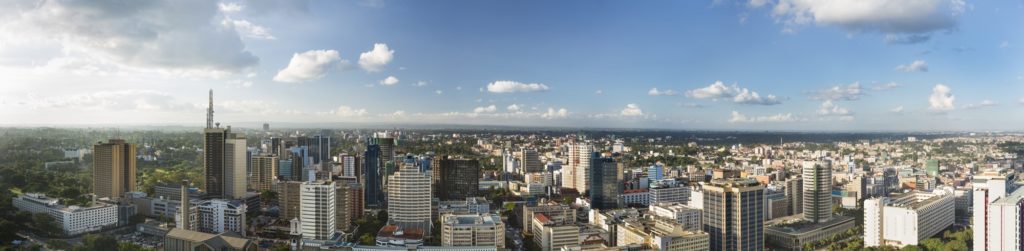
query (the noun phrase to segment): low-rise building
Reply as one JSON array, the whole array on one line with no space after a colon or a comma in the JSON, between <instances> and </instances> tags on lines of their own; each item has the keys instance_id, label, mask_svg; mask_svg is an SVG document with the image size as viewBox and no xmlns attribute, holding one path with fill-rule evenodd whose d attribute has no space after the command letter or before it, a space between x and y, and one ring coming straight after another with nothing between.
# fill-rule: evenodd
<instances>
[{"instance_id":1,"label":"low-rise building","mask_svg":"<svg viewBox=\"0 0 1024 251\"><path fill-rule=\"evenodd\" d=\"M652 205L648 208L650 213L656 216L675 220L685 230L695 231L703 229L702 218L702 210L678 203L674 203L672 204L662 204Z\"/></svg>"},{"instance_id":2,"label":"low-rise building","mask_svg":"<svg viewBox=\"0 0 1024 251\"><path fill-rule=\"evenodd\" d=\"M118 224L118 205L97 202L92 205L87 207L73 206L64 206L60 204L58 199L50 198L43 194L33 193L27 193L12 199L12 205L21 210L34 214L43 213L53 217L56 223L62 226L65 235L75 235L100 230L107 227L111 227Z\"/></svg>"},{"instance_id":3,"label":"low-rise building","mask_svg":"<svg viewBox=\"0 0 1024 251\"><path fill-rule=\"evenodd\" d=\"M841 216L836 215L831 217L830 221L822 223L815 223L804 221L802 214L798 214L773 220L766 223L765 232L766 245L787 250L800 250L808 243L814 243L844 232L855 227L855 220L853 217Z\"/></svg>"},{"instance_id":4,"label":"low-rise building","mask_svg":"<svg viewBox=\"0 0 1024 251\"><path fill-rule=\"evenodd\" d=\"M565 218L561 220L553 219L544 213L535 213L532 219L532 228L533 238L536 244L541 247L541 251L549 251L558 250L566 246L579 245L579 228L574 223L573 218Z\"/></svg>"},{"instance_id":5,"label":"low-rise building","mask_svg":"<svg viewBox=\"0 0 1024 251\"><path fill-rule=\"evenodd\" d=\"M647 189L637 189L633 190L626 190L620 195L621 199L625 205L649 205L649 193Z\"/></svg>"},{"instance_id":6,"label":"low-rise building","mask_svg":"<svg viewBox=\"0 0 1024 251\"><path fill-rule=\"evenodd\" d=\"M901 247L909 245L918 245L920 240L926 239L939 233L946 228L953 224L955 218L953 192L951 188L945 187L929 193L917 191L901 194L896 194L891 197L882 197L865 200L864 205L864 242L866 247L872 247L884 245Z\"/></svg>"},{"instance_id":7,"label":"low-rise building","mask_svg":"<svg viewBox=\"0 0 1024 251\"><path fill-rule=\"evenodd\" d=\"M257 250L257 244L250 240L233 234L213 234L176 228L170 230L165 237L164 242L163 250L168 251L185 251L206 250L229 251L253 251Z\"/></svg>"},{"instance_id":8,"label":"low-rise building","mask_svg":"<svg viewBox=\"0 0 1024 251\"><path fill-rule=\"evenodd\" d=\"M498 215L482 214L444 214L441 219L441 242L442 246L495 246L502 250L505 246L505 226Z\"/></svg>"}]
</instances>

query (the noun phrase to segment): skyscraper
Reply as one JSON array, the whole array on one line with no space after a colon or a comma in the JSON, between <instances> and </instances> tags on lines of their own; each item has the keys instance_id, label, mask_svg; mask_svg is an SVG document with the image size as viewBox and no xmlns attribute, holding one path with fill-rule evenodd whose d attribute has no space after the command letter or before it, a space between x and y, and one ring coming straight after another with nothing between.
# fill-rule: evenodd
<instances>
[{"instance_id":1,"label":"skyscraper","mask_svg":"<svg viewBox=\"0 0 1024 251\"><path fill-rule=\"evenodd\" d=\"M804 219L811 222L822 223L830 220L832 212L832 203L831 193L832 187L831 162L823 160L824 161L805 161L802 165L803 189L803 207Z\"/></svg>"},{"instance_id":2,"label":"skyscraper","mask_svg":"<svg viewBox=\"0 0 1024 251\"><path fill-rule=\"evenodd\" d=\"M1006 196L1016 189L1013 182L1016 178L1016 173L1011 169L989 169L983 171L972 180L973 198L972 226L973 238L973 250L984 250L994 243L989 240L993 217L990 208L990 203Z\"/></svg>"},{"instance_id":3,"label":"skyscraper","mask_svg":"<svg viewBox=\"0 0 1024 251\"><path fill-rule=\"evenodd\" d=\"M265 154L253 156L252 161L253 171L250 177L250 188L257 191L271 190L278 172L279 164L278 157L273 155Z\"/></svg>"},{"instance_id":4,"label":"skyscraper","mask_svg":"<svg viewBox=\"0 0 1024 251\"><path fill-rule=\"evenodd\" d=\"M710 234L711 250L730 250L759 251L764 250L764 186L753 179L737 178L729 179L715 179L703 187L704 212L703 217L704 231Z\"/></svg>"},{"instance_id":5,"label":"skyscraper","mask_svg":"<svg viewBox=\"0 0 1024 251\"><path fill-rule=\"evenodd\" d=\"M300 232L303 239L321 240L330 240L334 234L337 227L336 218L337 197L334 182L328 181L309 181L301 183L300 214L301 228Z\"/></svg>"},{"instance_id":6,"label":"skyscraper","mask_svg":"<svg viewBox=\"0 0 1024 251\"><path fill-rule=\"evenodd\" d=\"M367 209L382 209L385 205L382 184L382 176L380 170L381 166L380 161L381 150L379 145L373 144L368 144L363 156L363 174L360 183L364 185L364 202Z\"/></svg>"},{"instance_id":7,"label":"skyscraper","mask_svg":"<svg viewBox=\"0 0 1024 251\"><path fill-rule=\"evenodd\" d=\"M227 131L228 132L224 147L225 152L224 159L224 194L222 197L228 199L240 199L245 197L246 195L248 177L247 168L248 163L246 138L244 134L230 132L230 125Z\"/></svg>"},{"instance_id":8,"label":"skyscraper","mask_svg":"<svg viewBox=\"0 0 1024 251\"><path fill-rule=\"evenodd\" d=\"M433 174L432 176L434 192L436 197L442 200L463 200L469 197L474 197L479 188L480 169L480 165L478 161L473 159L454 159L447 156L443 156L435 158L432 170Z\"/></svg>"},{"instance_id":9,"label":"skyscraper","mask_svg":"<svg viewBox=\"0 0 1024 251\"><path fill-rule=\"evenodd\" d=\"M233 134L229 128L220 128L219 123L213 124L213 93L210 89L209 106L207 112L207 126L204 130L204 164L205 184L204 191L210 196L225 198L240 198L244 196L247 181L246 166L246 154L247 148L244 134Z\"/></svg>"},{"instance_id":10,"label":"skyscraper","mask_svg":"<svg viewBox=\"0 0 1024 251\"><path fill-rule=\"evenodd\" d=\"M136 185L136 148L134 144L129 144L120 139L111 139L106 143L99 142L92 147L94 155L93 160L92 188L96 197L104 197L114 199L123 197L125 193L135 191Z\"/></svg>"},{"instance_id":11,"label":"skyscraper","mask_svg":"<svg viewBox=\"0 0 1024 251\"><path fill-rule=\"evenodd\" d=\"M538 151L536 149L528 148L524 148L521 150L522 160L522 169L524 173L542 172L544 167L543 163L541 162Z\"/></svg>"},{"instance_id":12,"label":"skyscraper","mask_svg":"<svg viewBox=\"0 0 1024 251\"><path fill-rule=\"evenodd\" d=\"M592 188L590 193L591 207L604 210L611 209L620 207L619 196L622 192L622 173L620 163L618 163L612 158L601 158L600 153L594 152L589 159L591 164L589 176L592 176L588 179L592 182Z\"/></svg>"},{"instance_id":13,"label":"skyscraper","mask_svg":"<svg viewBox=\"0 0 1024 251\"><path fill-rule=\"evenodd\" d=\"M331 138L327 136L320 134L321 135L316 135L309 139L309 145L310 157L313 157L313 164L326 165L330 160L330 144Z\"/></svg>"},{"instance_id":14,"label":"skyscraper","mask_svg":"<svg viewBox=\"0 0 1024 251\"><path fill-rule=\"evenodd\" d=\"M387 206L388 215L390 223L407 228L418 228L426 231L430 231L431 214L431 177L425 173L419 171L415 164L415 158L409 156L398 171L393 175L389 177L388 187L389 187Z\"/></svg>"},{"instance_id":15,"label":"skyscraper","mask_svg":"<svg viewBox=\"0 0 1024 251\"><path fill-rule=\"evenodd\" d=\"M208 128L204 129L204 152L203 150L204 160L205 186L203 190L208 194L214 196L223 196L225 193L224 185L225 187L225 146L227 134L225 129L219 128Z\"/></svg>"}]
</instances>

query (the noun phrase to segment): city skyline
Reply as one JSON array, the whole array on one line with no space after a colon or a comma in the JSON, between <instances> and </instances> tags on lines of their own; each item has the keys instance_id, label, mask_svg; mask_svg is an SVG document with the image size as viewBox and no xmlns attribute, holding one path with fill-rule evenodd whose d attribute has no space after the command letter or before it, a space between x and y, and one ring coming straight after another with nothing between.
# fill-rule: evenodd
<instances>
[{"instance_id":1,"label":"city skyline","mask_svg":"<svg viewBox=\"0 0 1024 251\"><path fill-rule=\"evenodd\" d=\"M835 130L844 131L1019 130L1024 102L1024 68L1018 60L1024 35L1011 24L1023 22L1024 3L945 0L899 1L836 1L825 3L794 1L715 1L618 3L614 2L424 2L403 1L204 1L136 3L21 1L0 10L0 112L3 126L120 124L201 126L207 91L213 88L217 121L225 125L262 122L304 124L352 123L413 125L430 124L705 130Z\"/></svg>"}]
</instances>

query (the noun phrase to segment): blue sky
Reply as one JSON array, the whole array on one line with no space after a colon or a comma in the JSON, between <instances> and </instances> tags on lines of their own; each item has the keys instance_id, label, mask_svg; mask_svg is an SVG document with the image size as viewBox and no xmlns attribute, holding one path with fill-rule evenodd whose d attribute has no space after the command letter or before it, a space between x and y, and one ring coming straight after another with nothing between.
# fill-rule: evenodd
<instances>
[{"instance_id":1,"label":"blue sky","mask_svg":"<svg viewBox=\"0 0 1024 251\"><path fill-rule=\"evenodd\" d=\"M214 88L217 120L226 124L259 121L286 122L429 123L498 125L743 130L1019 130L1024 122L1024 31L1024 1L897 0L609 1L199 1L140 1L127 5L111 1L31 1L0 8L0 113L0 124L18 125L105 124L167 124L202 125L208 89Z\"/></svg>"}]
</instances>

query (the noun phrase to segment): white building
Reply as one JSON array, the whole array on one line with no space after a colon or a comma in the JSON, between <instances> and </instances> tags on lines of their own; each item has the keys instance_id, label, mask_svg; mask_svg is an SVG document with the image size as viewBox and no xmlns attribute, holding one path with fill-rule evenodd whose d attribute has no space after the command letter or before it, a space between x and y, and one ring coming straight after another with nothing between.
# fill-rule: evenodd
<instances>
[{"instance_id":1,"label":"white building","mask_svg":"<svg viewBox=\"0 0 1024 251\"><path fill-rule=\"evenodd\" d=\"M689 203L691 192L690 186L686 185L681 182L674 179L665 179L663 180L658 180L651 183L649 191L650 195L650 204L673 203Z\"/></svg>"},{"instance_id":2,"label":"white building","mask_svg":"<svg viewBox=\"0 0 1024 251\"><path fill-rule=\"evenodd\" d=\"M1024 211L1024 189L1018 189L1009 195L992 202L989 207L990 216L986 240L987 244L984 250L997 251L1005 251L1020 250L1024 249L1021 243L1024 237L1021 227L1024 222L1024 215L1020 212Z\"/></svg>"},{"instance_id":3,"label":"white building","mask_svg":"<svg viewBox=\"0 0 1024 251\"><path fill-rule=\"evenodd\" d=\"M505 248L505 226L500 217L496 215L486 214L448 214L441 217L441 246L495 246L499 249Z\"/></svg>"},{"instance_id":4,"label":"white building","mask_svg":"<svg viewBox=\"0 0 1024 251\"><path fill-rule=\"evenodd\" d=\"M693 231L699 231L703 229L702 220L702 210L685 205L676 203L677 204L653 204L649 207L649 211L655 216L673 219L682 226L684 230Z\"/></svg>"},{"instance_id":5,"label":"white building","mask_svg":"<svg viewBox=\"0 0 1024 251\"><path fill-rule=\"evenodd\" d=\"M432 189L430 176L426 173L420 171L415 165L415 159L411 158L407 158L399 170L388 178L388 207L387 209L389 221L393 224L407 228L412 227L417 228L421 228L425 231L430 231L431 213L431 199Z\"/></svg>"},{"instance_id":6,"label":"white building","mask_svg":"<svg viewBox=\"0 0 1024 251\"><path fill-rule=\"evenodd\" d=\"M645 205L649 205L649 192L645 189L639 189L637 190L628 190L624 191L620 196L622 201L627 205L634 204Z\"/></svg>"},{"instance_id":7,"label":"white building","mask_svg":"<svg viewBox=\"0 0 1024 251\"><path fill-rule=\"evenodd\" d=\"M991 227L991 213L988 209L990 203L1009 194L1013 188L1013 180L1017 179L1012 169L989 169L974 177L972 184L973 193L972 214L973 250L985 250L988 245L988 231Z\"/></svg>"},{"instance_id":8,"label":"white building","mask_svg":"<svg viewBox=\"0 0 1024 251\"><path fill-rule=\"evenodd\" d=\"M589 181L590 177L591 158L593 151L593 147L587 143L580 143L576 145L578 161L574 167L575 173L575 187L577 191L582 194L588 192L591 185Z\"/></svg>"},{"instance_id":9,"label":"white building","mask_svg":"<svg viewBox=\"0 0 1024 251\"><path fill-rule=\"evenodd\" d=\"M68 235L75 235L100 230L105 227L113 226L117 224L118 218L118 210L116 205L101 203L96 203L92 206L88 207L84 207L72 206L66 207L60 204L58 199L51 198L47 197L43 194L31 193L27 193L12 199L12 205L21 210L34 214L39 213L44 213L53 217L56 223L62 226L64 233Z\"/></svg>"},{"instance_id":10,"label":"white building","mask_svg":"<svg viewBox=\"0 0 1024 251\"><path fill-rule=\"evenodd\" d=\"M224 192L226 197L230 199L241 199L245 197L248 183L247 166L248 164L246 138L243 134L232 133L233 138L229 137L226 141L225 146L224 173Z\"/></svg>"},{"instance_id":11,"label":"white building","mask_svg":"<svg viewBox=\"0 0 1024 251\"><path fill-rule=\"evenodd\" d=\"M342 155L340 158L342 165L342 176L349 177L356 177L356 160L354 156L346 155Z\"/></svg>"},{"instance_id":12,"label":"white building","mask_svg":"<svg viewBox=\"0 0 1024 251\"><path fill-rule=\"evenodd\" d=\"M866 247L872 247L886 245L901 247L909 245L918 245L920 240L926 239L939 233L944 229L952 225L954 220L954 201L952 188L947 187L934 190L931 194L917 191L896 195L892 197L882 197L865 200L864 205L864 242Z\"/></svg>"},{"instance_id":13,"label":"white building","mask_svg":"<svg viewBox=\"0 0 1024 251\"><path fill-rule=\"evenodd\" d=\"M303 239L316 240L329 240L333 237L336 228L337 204L336 188L334 182L328 181L309 181L301 184L300 189L300 207L299 218L301 227L300 232Z\"/></svg>"},{"instance_id":14,"label":"white building","mask_svg":"<svg viewBox=\"0 0 1024 251\"><path fill-rule=\"evenodd\" d=\"M190 200L196 217L194 224L197 225L192 228L196 231L214 234L229 232L244 234L246 215L246 205L238 200L209 199L211 200Z\"/></svg>"}]
</instances>

